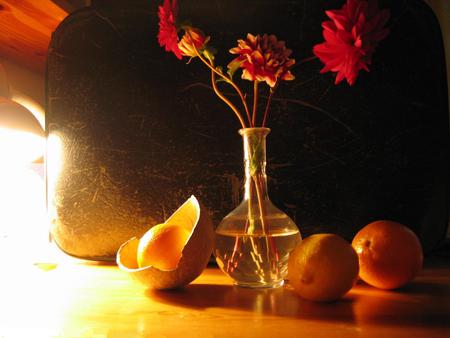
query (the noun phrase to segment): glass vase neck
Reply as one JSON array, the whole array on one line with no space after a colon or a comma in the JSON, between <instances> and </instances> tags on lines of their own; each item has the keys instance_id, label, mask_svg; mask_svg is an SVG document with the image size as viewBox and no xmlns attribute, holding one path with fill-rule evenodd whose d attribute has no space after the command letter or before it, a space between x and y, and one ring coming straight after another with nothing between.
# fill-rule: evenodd
<instances>
[{"instance_id":1,"label":"glass vase neck","mask_svg":"<svg viewBox=\"0 0 450 338\"><path fill-rule=\"evenodd\" d=\"M270 128L244 128L239 130L239 134L243 137L243 156L244 162L245 182L244 189L245 187L244 199L253 201L269 199L268 198L266 168L266 137L270 132Z\"/></svg>"}]
</instances>

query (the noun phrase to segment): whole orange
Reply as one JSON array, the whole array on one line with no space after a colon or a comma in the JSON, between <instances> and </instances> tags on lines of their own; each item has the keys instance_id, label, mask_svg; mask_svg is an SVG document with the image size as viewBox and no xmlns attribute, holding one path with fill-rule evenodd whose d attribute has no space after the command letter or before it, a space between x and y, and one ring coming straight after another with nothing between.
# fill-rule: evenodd
<instances>
[{"instance_id":1,"label":"whole orange","mask_svg":"<svg viewBox=\"0 0 450 338\"><path fill-rule=\"evenodd\" d=\"M360 267L359 276L362 280L371 285L383 289L393 289L401 286L412 280L421 269L423 261L423 254L420 242L414 232L404 225L393 221L385 220L380 220L371 223L362 228L356 235L352 241L352 245L358 254Z\"/></svg>"},{"instance_id":2,"label":"whole orange","mask_svg":"<svg viewBox=\"0 0 450 338\"><path fill-rule=\"evenodd\" d=\"M294 290L297 294L303 298L314 301L333 301L339 299L351 289L357 279L358 273L358 258L356 253L348 241L337 235L333 234L315 234L306 238L296 246L289 256L288 265L288 279Z\"/></svg>"}]
</instances>

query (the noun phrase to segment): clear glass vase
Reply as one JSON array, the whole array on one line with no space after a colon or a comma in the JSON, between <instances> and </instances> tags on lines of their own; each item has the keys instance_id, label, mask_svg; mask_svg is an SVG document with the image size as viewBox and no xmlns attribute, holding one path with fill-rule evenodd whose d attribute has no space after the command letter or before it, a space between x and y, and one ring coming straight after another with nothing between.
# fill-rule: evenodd
<instances>
[{"instance_id":1,"label":"clear glass vase","mask_svg":"<svg viewBox=\"0 0 450 338\"><path fill-rule=\"evenodd\" d=\"M270 128L245 128L238 131L243 138L245 177L245 192L244 197L240 205L225 217L216 229L216 240L214 252L219 267L234 280L237 285L247 287L277 287L283 285L286 274L289 254L301 239L299 229L290 217L273 205L268 195L267 187L266 164L266 136L270 133Z\"/></svg>"}]
</instances>

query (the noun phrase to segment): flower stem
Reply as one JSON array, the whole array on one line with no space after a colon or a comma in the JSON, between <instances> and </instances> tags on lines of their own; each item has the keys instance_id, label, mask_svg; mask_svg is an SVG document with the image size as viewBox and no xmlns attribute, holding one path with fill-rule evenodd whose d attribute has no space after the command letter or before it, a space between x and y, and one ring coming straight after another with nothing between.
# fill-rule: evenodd
<instances>
[{"instance_id":1,"label":"flower stem","mask_svg":"<svg viewBox=\"0 0 450 338\"><path fill-rule=\"evenodd\" d=\"M311 56L302 60L299 60L301 61L297 63L299 64L302 64L313 60L319 58L316 56Z\"/></svg>"},{"instance_id":2,"label":"flower stem","mask_svg":"<svg viewBox=\"0 0 450 338\"><path fill-rule=\"evenodd\" d=\"M263 207L263 203L261 189L261 184L260 186L259 180L257 176L253 176L252 179L253 179L256 190L257 197L259 210L261 223L263 232L263 235L267 235L268 231L267 230L265 219L265 211Z\"/></svg>"},{"instance_id":3,"label":"flower stem","mask_svg":"<svg viewBox=\"0 0 450 338\"><path fill-rule=\"evenodd\" d=\"M254 89L253 102L252 121L251 126L254 127L256 122L256 116L258 97L258 89L259 81L255 80L254 83Z\"/></svg>"},{"instance_id":4,"label":"flower stem","mask_svg":"<svg viewBox=\"0 0 450 338\"><path fill-rule=\"evenodd\" d=\"M238 94L243 104L247 117L249 123L251 126L251 121L250 116L249 109L244 95L240 89L231 79L226 76L221 72L220 72L214 67L213 62L210 58L206 59L203 57L196 47L194 43L191 44L196 54L203 63L214 73L222 78L226 82L234 88ZM237 109L232 108L235 113L237 112L240 117L240 114ZM220 96L216 93L223 101L224 95ZM192 38L189 32L187 32L191 40L192 42ZM228 99L227 101L231 103ZM241 116L240 122L242 118ZM244 127L245 129L245 122Z\"/></svg>"},{"instance_id":5,"label":"flower stem","mask_svg":"<svg viewBox=\"0 0 450 338\"><path fill-rule=\"evenodd\" d=\"M225 97L219 90L216 83L215 76L216 72L211 72L211 80L214 91L218 97L228 105L233 111L239 120L241 124L242 128L246 128L245 122L237 109L228 98Z\"/></svg>"},{"instance_id":6,"label":"flower stem","mask_svg":"<svg viewBox=\"0 0 450 338\"><path fill-rule=\"evenodd\" d=\"M272 97L274 92L271 87L270 91L269 96L267 100L266 106L262 123L262 127L265 127L269 110L271 102Z\"/></svg>"},{"instance_id":7,"label":"flower stem","mask_svg":"<svg viewBox=\"0 0 450 338\"><path fill-rule=\"evenodd\" d=\"M259 178L260 177L256 175L252 177L255 185L257 196L259 211L262 230L266 243L267 252L266 252L269 263L271 260L270 256L273 254L277 263L279 260L279 255L274 239L274 237L270 235L269 229L265 219L266 211L264 207L264 202L262 198L262 194L261 190L262 188L262 183ZM276 267L277 273L278 271L278 267Z\"/></svg>"}]
</instances>

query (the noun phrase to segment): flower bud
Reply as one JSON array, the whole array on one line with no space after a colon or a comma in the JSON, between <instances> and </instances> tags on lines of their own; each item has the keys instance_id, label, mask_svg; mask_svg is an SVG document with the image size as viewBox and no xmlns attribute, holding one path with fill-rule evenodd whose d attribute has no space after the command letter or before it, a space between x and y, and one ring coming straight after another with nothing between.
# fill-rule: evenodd
<instances>
[{"instance_id":1,"label":"flower bud","mask_svg":"<svg viewBox=\"0 0 450 338\"><path fill-rule=\"evenodd\" d=\"M185 33L181 40L178 44L179 49L180 49L183 56L194 57L198 56L196 52L201 53L209 39L209 36L205 37L204 33L199 29L191 27L185 28Z\"/></svg>"}]
</instances>

